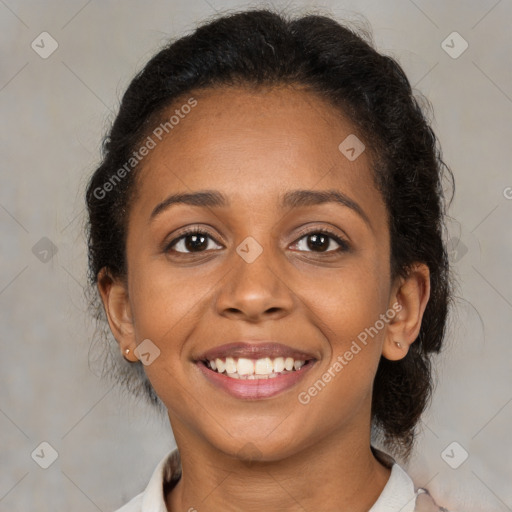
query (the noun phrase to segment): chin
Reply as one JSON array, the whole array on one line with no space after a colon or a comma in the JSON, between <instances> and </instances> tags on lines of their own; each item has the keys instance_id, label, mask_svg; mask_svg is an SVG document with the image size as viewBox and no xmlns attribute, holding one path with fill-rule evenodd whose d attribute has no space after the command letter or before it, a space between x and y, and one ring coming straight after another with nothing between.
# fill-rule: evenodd
<instances>
[{"instance_id":1,"label":"chin","mask_svg":"<svg viewBox=\"0 0 512 512\"><path fill-rule=\"evenodd\" d=\"M281 436L262 434L252 436L246 434L230 437L223 436L223 440L217 439L211 439L211 446L229 456L248 463L267 462L273 462L282 460L299 453L304 447L304 440L293 434L288 427L286 436Z\"/></svg>"}]
</instances>

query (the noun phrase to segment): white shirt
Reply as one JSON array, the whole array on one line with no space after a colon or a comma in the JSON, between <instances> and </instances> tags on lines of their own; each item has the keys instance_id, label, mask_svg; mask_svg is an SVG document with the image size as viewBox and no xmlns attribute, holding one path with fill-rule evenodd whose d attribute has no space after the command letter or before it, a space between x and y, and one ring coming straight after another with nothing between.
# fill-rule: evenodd
<instances>
[{"instance_id":1,"label":"white shirt","mask_svg":"<svg viewBox=\"0 0 512 512\"><path fill-rule=\"evenodd\" d=\"M428 495L428 492L423 489L416 490L412 480L403 468L394 461L391 466L391 474L380 496L368 512L412 512L424 510L441 511L445 510L437 506ZM168 512L166 507L163 486L165 481L168 485L172 485L171 479L179 479L181 472L178 450L176 449L169 452L159 463L153 473L145 490L114 512ZM415 508L418 504L417 497L422 494L426 508ZM379 450L372 449L378 452L383 455ZM384 454L389 460L390 457Z\"/></svg>"}]
</instances>

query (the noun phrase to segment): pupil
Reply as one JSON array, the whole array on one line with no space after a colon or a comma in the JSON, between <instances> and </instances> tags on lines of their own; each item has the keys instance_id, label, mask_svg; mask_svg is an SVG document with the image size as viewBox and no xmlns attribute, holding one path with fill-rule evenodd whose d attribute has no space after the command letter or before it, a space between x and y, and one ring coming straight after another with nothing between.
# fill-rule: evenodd
<instances>
[{"instance_id":1,"label":"pupil","mask_svg":"<svg viewBox=\"0 0 512 512\"><path fill-rule=\"evenodd\" d=\"M207 244L208 243L205 243L207 237L201 235L193 234L186 238L186 242L185 243L187 250L191 251L206 248ZM192 240L191 244L189 241ZM199 244L197 241L200 240Z\"/></svg>"},{"instance_id":2,"label":"pupil","mask_svg":"<svg viewBox=\"0 0 512 512\"><path fill-rule=\"evenodd\" d=\"M308 244L309 248L312 249L316 248L317 249L327 249L328 247L328 237L324 235L320 234L313 234L309 236ZM309 244L309 239L313 241ZM326 243L327 240L327 245Z\"/></svg>"}]
</instances>

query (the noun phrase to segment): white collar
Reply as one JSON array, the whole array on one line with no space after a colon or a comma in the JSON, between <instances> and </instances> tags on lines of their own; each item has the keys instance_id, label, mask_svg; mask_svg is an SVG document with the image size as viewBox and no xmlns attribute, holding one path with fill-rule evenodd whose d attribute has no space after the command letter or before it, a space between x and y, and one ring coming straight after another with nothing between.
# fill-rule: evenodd
<instances>
[{"instance_id":1,"label":"white collar","mask_svg":"<svg viewBox=\"0 0 512 512\"><path fill-rule=\"evenodd\" d=\"M174 449L167 453L164 458L160 461L155 469L145 490L116 512L167 512L165 501L164 483L172 481L169 485L175 485L181 474L178 450ZM392 466L390 476L380 496L368 512L414 512L417 494L413 482L407 473L396 461Z\"/></svg>"},{"instance_id":2,"label":"white collar","mask_svg":"<svg viewBox=\"0 0 512 512\"><path fill-rule=\"evenodd\" d=\"M416 494L413 482L409 476L399 464L394 463L391 470L391 474L381 494L375 503L368 512L414 512L416 499Z\"/></svg>"},{"instance_id":3,"label":"white collar","mask_svg":"<svg viewBox=\"0 0 512 512\"><path fill-rule=\"evenodd\" d=\"M174 449L167 453L165 457L161 460L154 471L146 489L143 494L140 512L168 512L165 502L164 483L168 482L172 479L177 481L181 475L181 467L178 450Z\"/></svg>"}]
</instances>

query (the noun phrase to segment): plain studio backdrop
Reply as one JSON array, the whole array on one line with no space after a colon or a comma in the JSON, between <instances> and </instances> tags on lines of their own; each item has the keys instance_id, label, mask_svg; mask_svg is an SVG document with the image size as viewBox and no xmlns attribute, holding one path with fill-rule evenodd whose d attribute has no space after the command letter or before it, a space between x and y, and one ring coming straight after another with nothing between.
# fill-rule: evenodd
<instances>
[{"instance_id":1,"label":"plain studio backdrop","mask_svg":"<svg viewBox=\"0 0 512 512\"><path fill-rule=\"evenodd\" d=\"M120 98L132 77L169 37L181 36L215 13L270 4L214 0L138 1L62 0L0 0L1 63L0 68L1 155L0 220L1 395L0 406L0 512L75 510L89 512L113 510L143 490L157 462L175 444L166 419L158 419L150 409L120 394L87 367L94 322L87 315L82 289L86 281L86 247L83 235L85 182L99 160L100 141L118 109ZM512 183L511 162L512 81L510 24L512 20L511 1L377 0L276 3L272 5L298 13L317 8L341 20L361 20L360 13L371 24L378 49L400 61L413 86L433 102L435 118L432 126L441 140L445 160L456 176L456 196L450 211L450 255L460 283L442 360L437 365L438 383L431 408L424 418L415 454L408 469L417 485L427 485L441 504L459 512L512 511L512 444L510 440L512 412L512 275Z\"/></svg>"}]
</instances>

